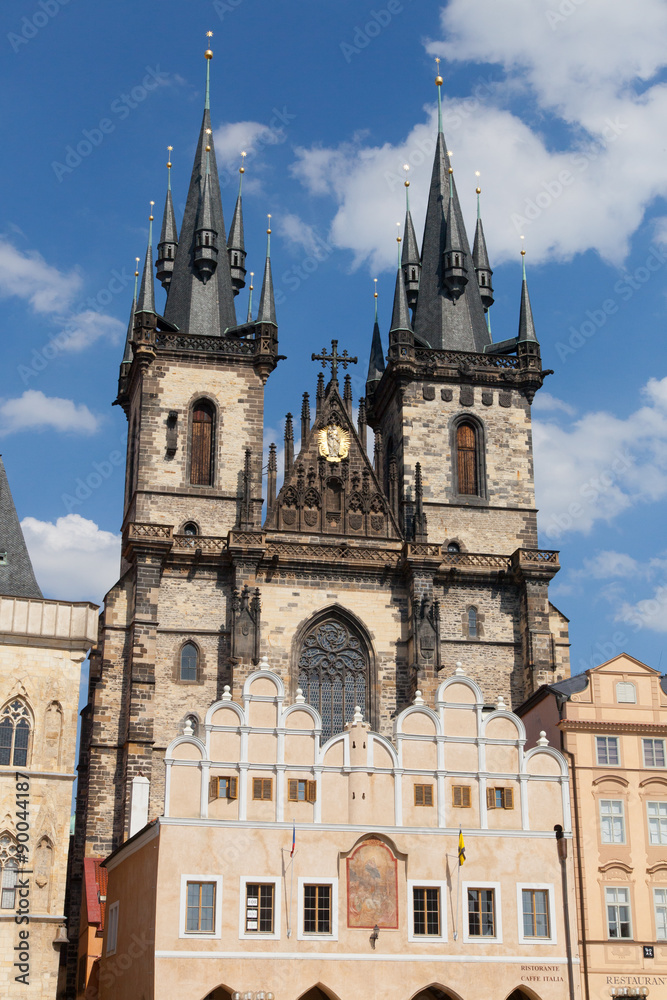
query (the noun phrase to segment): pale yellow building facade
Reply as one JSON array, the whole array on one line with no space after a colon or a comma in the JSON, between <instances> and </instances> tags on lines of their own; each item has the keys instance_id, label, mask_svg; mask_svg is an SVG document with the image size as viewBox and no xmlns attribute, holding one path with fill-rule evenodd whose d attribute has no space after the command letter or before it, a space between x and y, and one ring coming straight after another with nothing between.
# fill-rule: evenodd
<instances>
[{"instance_id":1,"label":"pale yellow building facade","mask_svg":"<svg viewBox=\"0 0 667 1000\"><path fill-rule=\"evenodd\" d=\"M610 997L610 989L647 989L650 997L667 997L667 775L665 751L667 736L667 694L661 673L623 653L598 667L559 684L541 689L518 710L526 725L529 746L535 743L540 731L546 731L553 745L561 746L571 768L577 883L577 898L584 997L596 1000Z\"/></svg>"},{"instance_id":2,"label":"pale yellow building facade","mask_svg":"<svg viewBox=\"0 0 667 1000\"><path fill-rule=\"evenodd\" d=\"M278 1000L373 997L389 1000L560 1000L580 997L572 857L563 847L571 840L568 769L562 754L545 742L527 752L524 725L502 702L486 706L480 687L461 670L439 685L431 705L419 695L395 719L391 738L374 733L358 711L343 732L320 744L321 718L299 692L287 699L283 682L265 660L246 680L238 704L228 691L203 714L199 737L188 730L167 746L164 816L143 826L107 859L108 883L99 987L102 999L227 1000L236 992L272 992ZM134 778L132 823L146 823L148 794ZM459 865L459 828L466 857Z\"/></svg>"}]
</instances>

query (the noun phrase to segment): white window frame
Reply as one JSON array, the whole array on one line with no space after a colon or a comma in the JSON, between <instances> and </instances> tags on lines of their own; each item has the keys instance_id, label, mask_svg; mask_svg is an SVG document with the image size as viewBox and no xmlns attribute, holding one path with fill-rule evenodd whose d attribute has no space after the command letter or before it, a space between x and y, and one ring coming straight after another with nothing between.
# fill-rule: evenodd
<instances>
[{"instance_id":1,"label":"white window frame","mask_svg":"<svg viewBox=\"0 0 667 1000\"><path fill-rule=\"evenodd\" d=\"M298 877L297 940L302 941L324 940L329 941L338 941L338 878L334 877L313 875L308 877ZM303 931L304 909L304 889L305 885L329 885L331 889L331 933L307 933Z\"/></svg>"},{"instance_id":2,"label":"white window frame","mask_svg":"<svg viewBox=\"0 0 667 1000\"><path fill-rule=\"evenodd\" d=\"M222 891L223 879L221 875L205 874L182 874L180 886L179 929L179 938L214 939L220 939L222 930ZM209 883L215 883L215 895L214 928L213 932L203 931L187 931L187 886L188 882Z\"/></svg>"},{"instance_id":3,"label":"white window frame","mask_svg":"<svg viewBox=\"0 0 667 1000\"><path fill-rule=\"evenodd\" d=\"M529 945L557 944L556 926L555 899L554 885L547 883L517 883L517 903L518 933L519 943ZM546 891L548 902L548 914L550 935L546 937L530 937L524 935L523 914L523 890Z\"/></svg>"},{"instance_id":4,"label":"white window frame","mask_svg":"<svg viewBox=\"0 0 667 1000\"><path fill-rule=\"evenodd\" d=\"M447 913L448 886L446 880L415 879L408 879L407 886L408 942L428 944L448 942ZM414 934L414 899L413 888L439 888L440 916L440 935L422 934Z\"/></svg>"},{"instance_id":5,"label":"white window frame","mask_svg":"<svg viewBox=\"0 0 667 1000\"><path fill-rule=\"evenodd\" d=\"M619 681L616 685L616 700L618 704L637 704L637 698L636 685L630 681ZM632 695L630 698L620 696L622 691L618 689L626 690L629 695L631 689Z\"/></svg>"},{"instance_id":6,"label":"white window frame","mask_svg":"<svg viewBox=\"0 0 667 1000\"><path fill-rule=\"evenodd\" d=\"M596 735L594 738L595 740L595 758L597 766L610 767L618 767L622 766L622 763L620 749L620 741L619 737L613 736ZM618 762L613 764L600 761L599 754L598 739L603 739L607 741L606 745L608 749L608 741L612 740L616 741Z\"/></svg>"},{"instance_id":7,"label":"white window frame","mask_svg":"<svg viewBox=\"0 0 667 1000\"><path fill-rule=\"evenodd\" d=\"M107 938L105 956L110 956L116 954L119 916L119 901L115 901L108 908Z\"/></svg>"},{"instance_id":8,"label":"white window frame","mask_svg":"<svg viewBox=\"0 0 667 1000\"><path fill-rule=\"evenodd\" d=\"M667 831L664 839L660 838L657 842L654 842L651 837L651 821L657 819L658 823L658 829L660 832L662 819L660 815L657 817L652 817L649 812L649 810L652 805L665 808L667 811L667 800L651 800L646 802L647 814L648 833L649 845L652 846L663 846L667 845ZM665 820L667 823L667 813L666 811Z\"/></svg>"},{"instance_id":9,"label":"white window frame","mask_svg":"<svg viewBox=\"0 0 667 1000\"><path fill-rule=\"evenodd\" d=\"M667 764L667 757L665 754L665 740L660 738L644 737L642 740L642 763L644 768L653 769L664 769ZM660 764L647 764L645 752L647 742L650 742L653 746L656 742L662 744L663 759L666 763Z\"/></svg>"},{"instance_id":10,"label":"white window frame","mask_svg":"<svg viewBox=\"0 0 667 1000\"><path fill-rule=\"evenodd\" d=\"M248 940L280 940L281 897L280 893L282 878L263 875L256 876L240 876L239 918L239 939ZM272 933L256 931L246 931L246 884L274 884L274 908L273 921L274 929Z\"/></svg>"},{"instance_id":11,"label":"white window frame","mask_svg":"<svg viewBox=\"0 0 667 1000\"><path fill-rule=\"evenodd\" d=\"M634 935L631 892L629 885L606 885L604 888L604 916L607 936L607 940L615 942L627 942L634 941ZM609 903L607 897L607 891L614 891L618 892L620 890L627 892L627 903L629 914L630 935L627 937L611 937L609 929L608 905L620 906L626 904L613 903Z\"/></svg>"},{"instance_id":12,"label":"white window frame","mask_svg":"<svg viewBox=\"0 0 667 1000\"><path fill-rule=\"evenodd\" d=\"M664 938L658 937L658 924L657 917L658 903L656 899L656 893L661 892L665 894L665 902L660 904L661 908L664 907L666 911L666 916L665 923L667 928L667 886L654 886L652 891L656 941L667 941L667 929Z\"/></svg>"},{"instance_id":13,"label":"white window frame","mask_svg":"<svg viewBox=\"0 0 667 1000\"><path fill-rule=\"evenodd\" d=\"M600 843L606 845L627 844L627 835L625 817L625 804L623 799L600 798L598 801L598 812L600 828ZM617 803L621 803L621 813L620 817L622 826L623 839L619 841L613 840L605 840L603 836L603 821L602 806L603 802ZM609 818L612 820L612 837L613 835L613 821L615 817L611 814Z\"/></svg>"},{"instance_id":14,"label":"white window frame","mask_svg":"<svg viewBox=\"0 0 667 1000\"><path fill-rule=\"evenodd\" d=\"M503 943L501 883L477 880L461 882L461 911L464 917L463 924L463 939L465 943L479 944L483 945L490 942L497 943ZM496 933L494 937L469 935L467 892L470 889L494 889L494 916Z\"/></svg>"}]
</instances>

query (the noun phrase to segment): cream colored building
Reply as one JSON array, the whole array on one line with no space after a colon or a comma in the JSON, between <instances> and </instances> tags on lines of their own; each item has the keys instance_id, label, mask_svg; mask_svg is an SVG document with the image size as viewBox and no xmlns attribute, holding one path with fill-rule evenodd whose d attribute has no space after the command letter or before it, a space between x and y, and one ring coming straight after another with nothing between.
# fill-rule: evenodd
<instances>
[{"instance_id":1,"label":"cream colored building","mask_svg":"<svg viewBox=\"0 0 667 1000\"><path fill-rule=\"evenodd\" d=\"M570 841L569 780L565 759L545 741L526 753L524 724L499 701L496 707L485 705L480 687L461 670L440 685L430 706L419 695L395 718L392 738L373 733L358 711L343 731L320 746L321 718L298 691L290 704L282 679L265 661L246 679L238 705L228 691L203 713L199 739L188 730L167 746L164 815L146 826L148 790L134 778L131 837L104 862L108 872L106 923L99 979L102 1000L228 1000L233 993L271 991L278 1000L366 997L387 1000L558 1000L579 996L572 859L561 849ZM459 827L465 842L465 863L458 866Z\"/></svg>"},{"instance_id":2,"label":"cream colored building","mask_svg":"<svg viewBox=\"0 0 667 1000\"><path fill-rule=\"evenodd\" d=\"M0 459L0 871L2 890L0 902L0 996L39 1000L55 1000L58 990L61 946L67 943L64 909L72 795L74 779L77 714L81 665L97 634L97 607L91 604L43 600L34 576Z\"/></svg>"},{"instance_id":3,"label":"cream colored building","mask_svg":"<svg viewBox=\"0 0 667 1000\"><path fill-rule=\"evenodd\" d=\"M659 672L624 653L594 669L539 691L518 710L527 729L528 745L534 744L540 731L545 730L554 745L561 746L571 766L577 872L577 895L584 996L593 1000L608 1000L610 988L648 988L650 997L667 997L667 775L665 749L667 734L667 695L664 681Z\"/></svg>"}]
</instances>

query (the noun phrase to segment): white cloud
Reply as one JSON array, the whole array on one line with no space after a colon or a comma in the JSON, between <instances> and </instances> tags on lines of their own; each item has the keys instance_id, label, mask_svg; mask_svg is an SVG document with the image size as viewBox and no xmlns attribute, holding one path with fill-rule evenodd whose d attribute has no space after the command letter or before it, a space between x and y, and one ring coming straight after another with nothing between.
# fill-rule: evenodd
<instances>
[{"instance_id":1,"label":"white cloud","mask_svg":"<svg viewBox=\"0 0 667 1000\"><path fill-rule=\"evenodd\" d=\"M14 296L27 300L36 312L43 313L59 312L67 308L82 288L82 276L76 271L65 272L47 263L37 251L22 251L13 246L5 237L0 237L0 297L4 298Z\"/></svg>"},{"instance_id":2,"label":"white cloud","mask_svg":"<svg viewBox=\"0 0 667 1000\"><path fill-rule=\"evenodd\" d=\"M559 411L571 416L575 416L576 410L570 405L547 392L540 391L535 398L532 406L533 412L548 412Z\"/></svg>"},{"instance_id":3,"label":"white cloud","mask_svg":"<svg viewBox=\"0 0 667 1000\"><path fill-rule=\"evenodd\" d=\"M72 432L82 434L93 434L99 429L99 419L83 404L76 404L71 400L54 397L48 397L39 390L26 390L22 396L12 399L0 400L0 436L27 430L38 430L53 429L60 432Z\"/></svg>"},{"instance_id":4,"label":"white cloud","mask_svg":"<svg viewBox=\"0 0 667 1000\"><path fill-rule=\"evenodd\" d=\"M24 518L21 524L36 576L45 596L67 600L88 600L98 603L118 578L120 561L120 536L100 529L96 523L77 514L69 514L57 519L56 523L43 521L30 517Z\"/></svg>"},{"instance_id":5,"label":"white cloud","mask_svg":"<svg viewBox=\"0 0 667 1000\"><path fill-rule=\"evenodd\" d=\"M615 620L634 624L637 630L644 628L658 632L667 632L667 585L655 587L652 597L634 602L623 602L616 613Z\"/></svg>"},{"instance_id":6,"label":"white cloud","mask_svg":"<svg viewBox=\"0 0 667 1000\"><path fill-rule=\"evenodd\" d=\"M661 380L651 379L643 389L646 403L623 420L605 412L588 413L563 425L555 419L536 419L533 424L536 494L540 509L539 522L541 531L551 543L571 531L587 533L598 520L609 522L624 510L639 504L656 502L667 497L667 378Z\"/></svg>"},{"instance_id":7,"label":"white cloud","mask_svg":"<svg viewBox=\"0 0 667 1000\"><path fill-rule=\"evenodd\" d=\"M312 226L306 223L297 215L292 212L278 217L276 227L282 238L294 247L310 256L314 256L317 260L322 260L329 256L333 250L330 244L323 240Z\"/></svg>"},{"instance_id":8,"label":"white cloud","mask_svg":"<svg viewBox=\"0 0 667 1000\"><path fill-rule=\"evenodd\" d=\"M241 163L241 152L245 151L247 155L245 163L250 164L257 154L264 146L282 144L286 137L284 130L278 127L272 128L265 124L253 121L236 122L224 123L213 131L213 135L216 157L219 163L225 168L231 171L238 169ZM244 191L248 179L252 181L252 177L244 179Z\"/></svg>"},{"instance_id":9,"label":"white cloud","mask_svg":"<svg viewBox=\"0 0 667 1000\"><path fill-rule=\"evenodd\" d=\"M626 554L610 550L598 551L593 558L584 560L583 569L580 575L605 580L615 577L627 578L638 575L641 571L640 566L636 559Z\"/></svg>"},{"instance_id":10,"label":"white cloud","mask_svg":"<svg viewBox=\"0 0 667 1000\"><path fill-rule=\"evenodd\" d=\"M126 328L122 322L110 316L99 313L93 310L86 310L70 317L67 321L62 332L54 338L56 345L60 350L73 352L83 350L100 338L104 338L114 344L119 344L126 334Z\"/></svg>"}]
</instances>

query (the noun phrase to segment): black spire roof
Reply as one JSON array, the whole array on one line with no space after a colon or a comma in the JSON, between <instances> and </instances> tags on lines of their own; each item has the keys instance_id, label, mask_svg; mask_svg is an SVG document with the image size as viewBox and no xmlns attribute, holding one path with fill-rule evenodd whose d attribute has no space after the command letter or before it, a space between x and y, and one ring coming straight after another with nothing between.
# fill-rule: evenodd
<instances>
[{"instance_id":1,"label":"black spire roof","mask_svg":"<svg viewBox=\"0 0 667 1000\"><path fill-rule=\"evenodd\" d=\"M152 251L152 221L153 217L151 213L151 223L149 229L149 237L141 283L139 294L136 305L135 312L139 313L143 312L156 313L155 304Z\"/></svg>"},{"instance_id":2,"label":"black spire roof","mask_svg":"<svg viewBox=\"0 0 667 1000\"><path fill-rule=\"evenodd\" d=\"M524 259L519 325L517 342L532 342L537 343L537 340L528 290Z\"/></svg>"},{"instance_id":3,"label":"black spire roof","mask_svg":"<svg viewBox=\"0 0 667 1000\"><path fill-rule=\"evenodd\" d=\"M34 573L9 486L2 458L0 456L0 595L40 599L43 595L36 581Z\"/></svg>"},{"instance_id":4,"label":"black spire roof","mask_svg":"<svg viewBox=\"0 0 667 1000\"><path fill-rule=\"evenodd\" d=\"M412 328L404 280L403 268L399 264L397 272L391 326L390 329L390 341L393 333L403 331L412 334Z\"/></svg>"},{"instance_id":5,"label":"black spire roof","mask_svg":"<svg viewBox=\"0 0 667 1000\"><path fill-rule=\"evenodd\" d=\"M267 252L258 313L256 322L261 323L269 323L277 326L275 309L274 292L272 278L270 252L270 237L271 229L267 229Z\"/></svg>"},{"instance_id":6,"label":"black spire roof","mask_svg":"<svg viewBox=\"0 0 667 1000\"><path fill-rule=\"evenodd\" d=\"M475 281L468 281L460 295L454 296L448 291L444 281L444 254L448 241L446 212L449 200L449 176L450 162L443 133L439 131L437 140L425 224L421 260L422 265L419 292L415 315L414 332L417 340L434 348L481 352L491 340L486 323L478 286ZM471 262L470 250L455 184L452 180L452 207L456 232L462 254Z\"/></svg>"},{"instance_id":7,"label":"black spire roof","mask_svg":"<svg viewBox=\"0 0 667 1000\"><path fill-rule=\"evenodd\" d=\"M171 243L178 244L178 238L171 188L169 185L167 192L165 203L160 239L159 244Z\"/></svg>"},{"instance_id":8,"label":"black spire roof","mask_svg":"<svg viewBox=\"0 0 667 1000\"><path fill-rule=\"evenodd\" d=\"M372 388L380 381L385 370L385 363L380 330L376 311L372 339L367 379L367 387Z\"/></svg>"}]
</instances>

